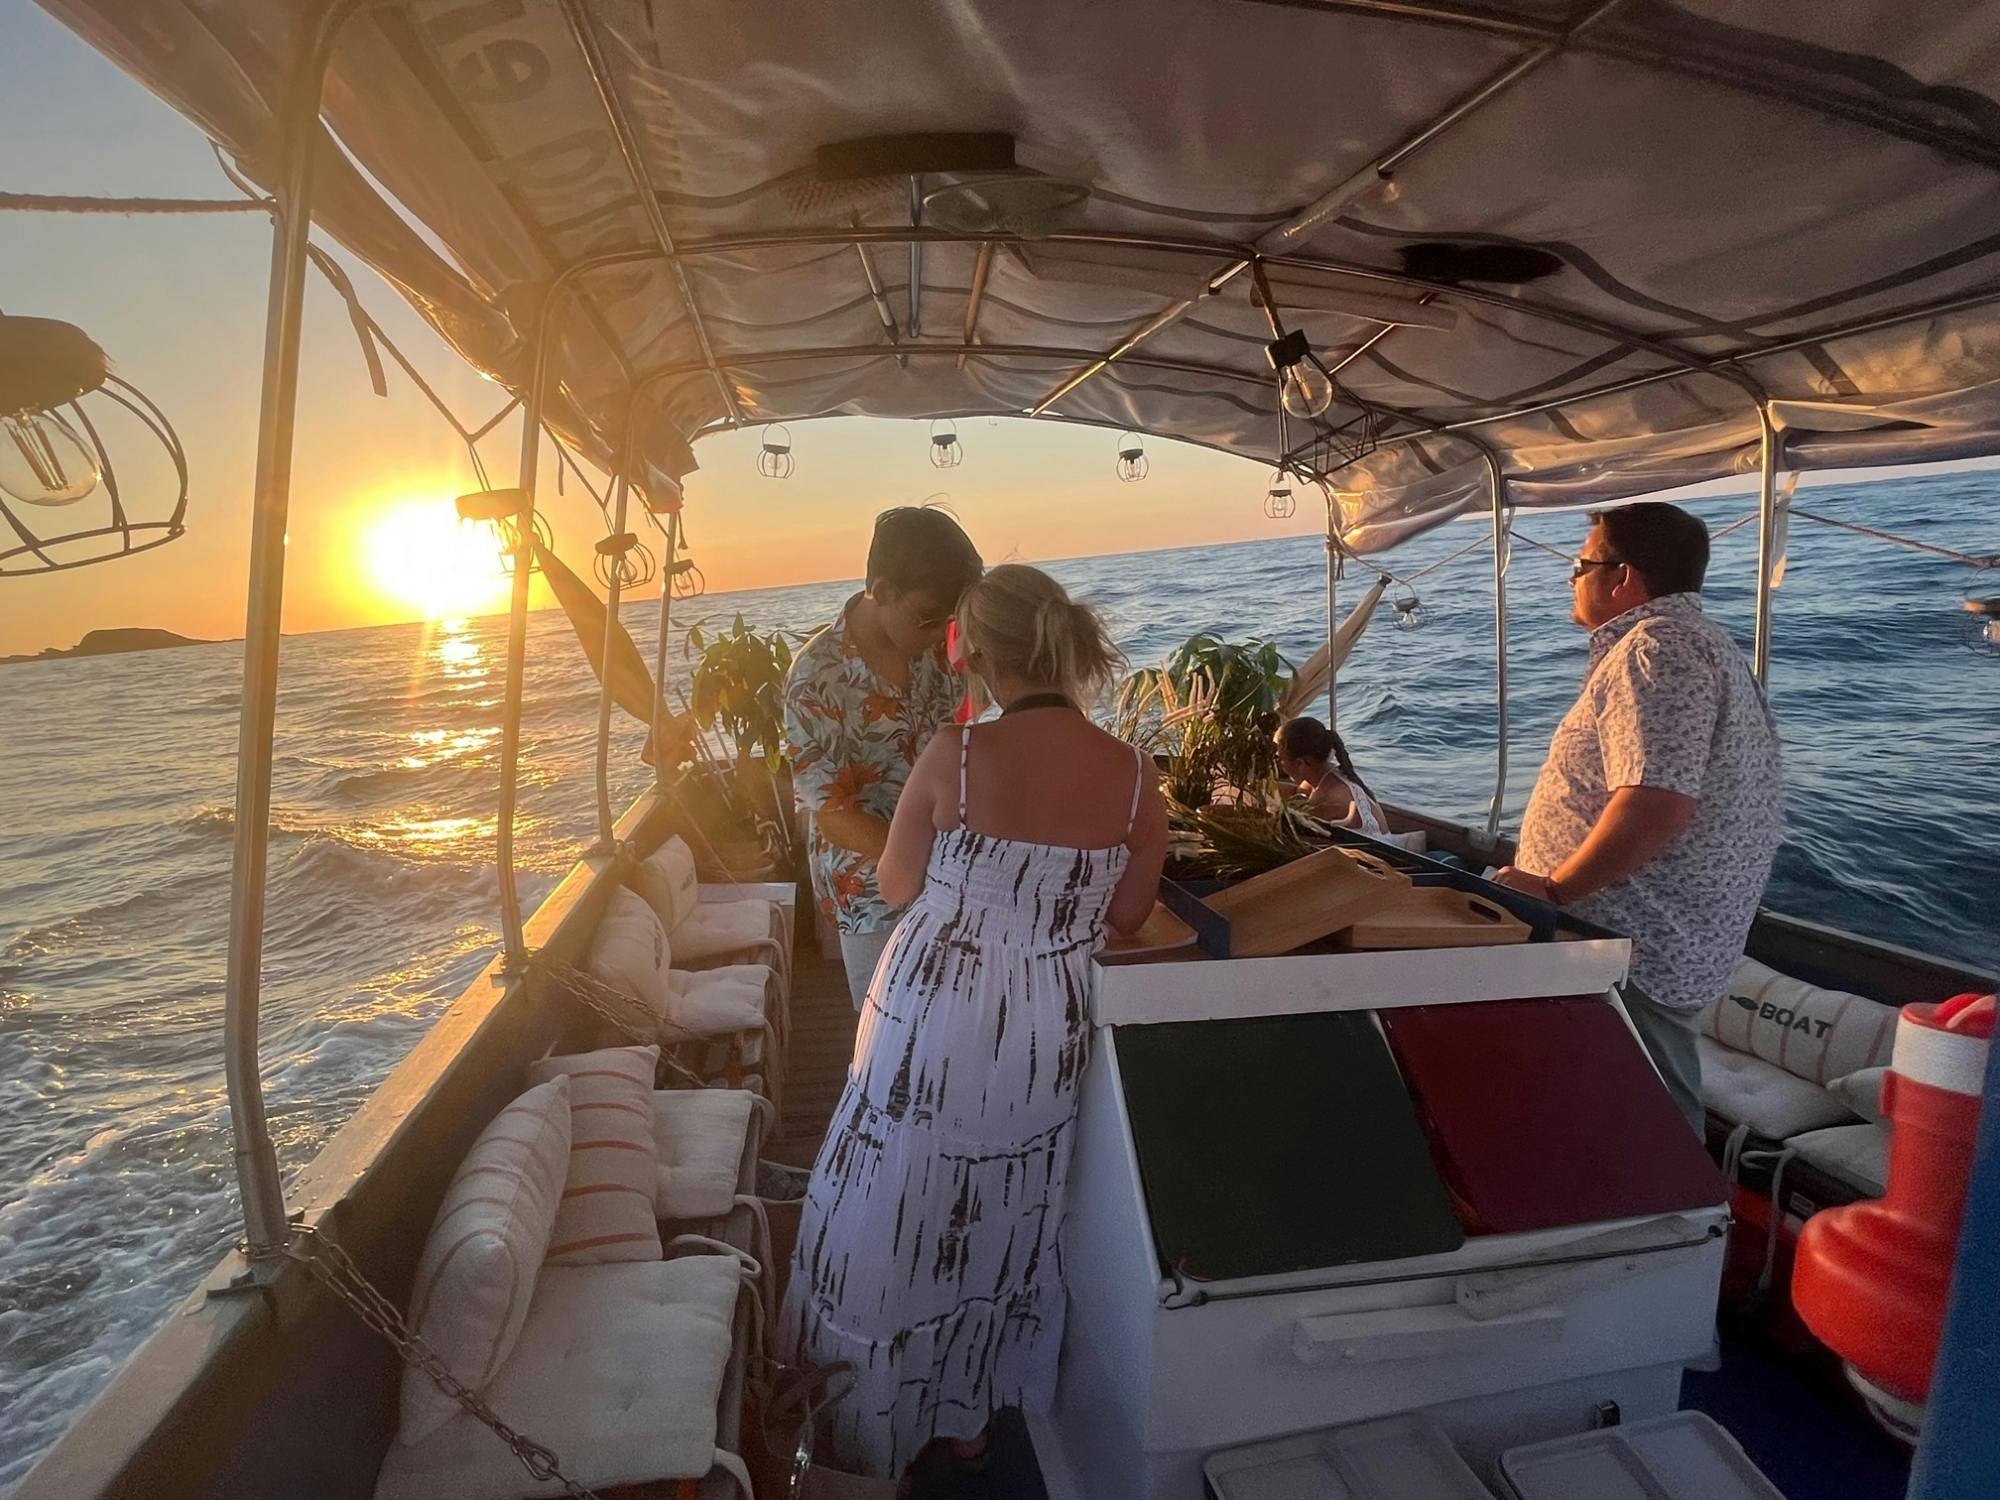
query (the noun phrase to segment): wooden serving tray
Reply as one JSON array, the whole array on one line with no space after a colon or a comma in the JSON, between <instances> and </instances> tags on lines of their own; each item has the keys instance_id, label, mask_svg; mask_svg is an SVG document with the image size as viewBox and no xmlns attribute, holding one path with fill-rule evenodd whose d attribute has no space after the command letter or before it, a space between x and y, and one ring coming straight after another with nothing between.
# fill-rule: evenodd
<instances>
[{"instance_id":1,"label":"wooden serving tray","mask_svg":"<svg viewBox=\"0 0 2000 1500\"><path fill-rule=\"evenodd\" d=\"M1130 956L1171 950L1194 945L1197 939L1195 929L1158 901L1139 930L1129 936L1110 934L1101 953L1108 957Z\"/></svg>"},{"instance_id":2,"label":"wooden serving tray","mask_svg":"<svg viewBox=\"0 0 2000 1500\"><path fill-rule=\"evenodd\" d=\"M1205 906L1228 922L1228 956L1233 959L1278 956L1353 925L1412 889L1410 878L1371 854L1334 846L1205 897Z\"/></svg>"},{"instance_id":3,"label":"wooden serving tray","mask_svg":"<svg viewBox=\"0 0 2000 1500\"><path fill-rule=\"evenodd\" d=\"M1422 949L1503 945L1529 941L1531 927L1496 903L1474 893L1442 886L1412 886L1352 925L1343 936L1345 945L1357 950Z\"/></svg>"}]
</instances>

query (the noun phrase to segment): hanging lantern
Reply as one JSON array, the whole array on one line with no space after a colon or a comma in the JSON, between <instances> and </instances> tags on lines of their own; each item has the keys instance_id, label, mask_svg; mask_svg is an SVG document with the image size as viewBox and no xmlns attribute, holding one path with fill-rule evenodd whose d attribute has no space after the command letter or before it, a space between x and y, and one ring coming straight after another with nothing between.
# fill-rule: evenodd
<instances>
[{"instance_id":1,"label":"hanging lantern","mask_svg":"<svg viewBox=\"0 0 2000 1500\"><path fill-rule=\"evenodd\" d=\"M956 468L962 462L963 450L956 433L955 424L949 419L941 418L932 421L930 436L931 445L930 461L933 466L940 469Z\"/></svg>"},{"instance_id":2,"label":"hanging lantern","mask_svg":"<svg viewBox=\"0 0 2000 1500\"><path fill-rule=\"evenodd\" d=\"M1413 630L1420 629L1429 622L1429 618L1419 597L1414 590L1406 586L1401 596L1392 601L1392 623L1398 630Z\"/></svg>"},{"instance_id":3,"label":"hanging lantern","mask_svg":"<svg viewBox=\"0 0 2000 1500\"><path fill-rule=\"evenodd\" d=\"M705 595L705 579L701 571L691 558L681 558L674 563L669 584L673 597L680 599L691 599Z\"/></svg>"},{"instance_id":4,"label":"hanging lantern","mask_svg":"<svg viewBox=\"0 0 2000 1500\"><path fill-rule=\"evenodd\" d=\"M2000 656L2000 595L1977 596L1968 594L1963 603L1963 640L1968 649L1979 653Z\"/></svg>"},{"instance_id":5,"label":"hanging lantern","mask_svg":"<svg viewBox=\"0 0 2000 1500\"><path fill-rule=\"evenodd\" d=\"M1289 474L1280 469L1274 475L1264 501L1264 512L1268 518L1281 520L1291 518L1296 512L1297 507Z\"/></svg>"},{"instance_id":6,"label":"hanging lantern","mask_svg":"<svg viewBox=\"0 0 2000 1500\"><path fill-rule=\"evenodd\" d=\"M178 436L157 406L135 387L111 373L105 352L75 325L51 319L0 314L0 576L59 570L148 549L183 536L189 477ZM99 423L109 416L137 421L161 448L176 480L172 505L164 516L149 519L121 490ZM55 511L75 506L95 495L102 500L54 529L17 505ZM96 422L81 403L103 404Z\"/></svg>"},{"instance_id":7,"label":"hanging lantern","mask_svg":"<svg viewBox=\"0 0 2000 1500\"><path fill-rule=\"evenodd\" d=\"M518 556L527 551L530 574L539 569L531 550L523 546L519 523L523 513L531 510L531 499L526 490L516 487L471 492L458 497L455 504L460 521L485 527L492 538L502 573L512 576ZM542 513L534 512L531 525L531 541L545 550L553 551L553 535Z\"/></svg>"},{"instance_id":8,"label":"hanging lantern","mask_svg":"<svg viewBox=\"0 0 2000 1500\"><path fill-rule=\"evenodd\" d=\"M757 470L762 477L780 480L790 478L795 470L791 439L788 429L782 424L770 424L764 428L760 452L757 459Z\"/></svg>"},{"instance_id":9,"label":"hanging lantern","mask_svg":"<svg viewBox=\"0 0 2000 1500\"><path fill-rule=\"evenodd\" d=\"M608 590L615 576L621 590L635 589L649 582L655 575L655 560L650 550L643 545L634 533L626 532L603 538L596 543L593 570L598 582Z\"/></svg>"},{"instance_id":10,"label":"hanging lantern","mask_svg":"<svg viewBox=\"0 0 2000 1500\"><path fill-rule=\"evenodd\" d=\"M1149 466L1141 435L1134 432L1126 432L1119 438L1116 474L1123 483L1139 482L1147 477Z\"/></svg>"},{"instance_id":11,"label":"hanging lantern","mask_svg":"<svg viewBox=\"0 0 2000 1500\"><path fill-rule=\"evenodd\" d=\"M1288 414L1298 419L1310 419L1321 415L1331 407L1336 391L1331 373L1313 352L1303 330L1295 329L1266 344L1266 358L1279 377L1281 405Z\"/></svg>"}]
</instances>

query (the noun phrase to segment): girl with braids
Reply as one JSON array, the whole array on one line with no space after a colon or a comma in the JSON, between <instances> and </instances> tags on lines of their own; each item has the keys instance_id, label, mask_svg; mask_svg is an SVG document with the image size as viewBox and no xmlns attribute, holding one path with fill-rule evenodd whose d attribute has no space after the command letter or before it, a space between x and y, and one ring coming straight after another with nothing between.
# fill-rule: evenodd
<instances>
[{"instance_id":1,"label":"girl with braids","mask_svg":"<svg viewBox=\"0 0 2000 1500\"><path fill-rule=\"evenodd\" d=\"M1356 770L1340 735L1315 718L1301 717L1286 722L1275 736L1280 773L1299 784L1307 811L1320 818L1379 838L1389 835L1388 823L1379 803Z\"/></svg>"}]
</instances>

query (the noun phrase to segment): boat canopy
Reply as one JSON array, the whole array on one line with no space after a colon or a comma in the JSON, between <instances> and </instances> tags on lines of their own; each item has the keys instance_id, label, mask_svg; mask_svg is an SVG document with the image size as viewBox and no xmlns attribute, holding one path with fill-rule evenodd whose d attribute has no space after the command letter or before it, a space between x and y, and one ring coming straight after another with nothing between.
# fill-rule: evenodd
<instances>
[{"instance_id":1,"label":"boat canopy","mask_svg":"<svg viewBox=\"0 0 2000 1500\"><path fill-rule=\"evenodd\" d=\"M1512 506L1595 503L1757 469L1767 419L1791 469L1910 463L2000 453L2000 9L1942 0L1775 6L1744 0L1132 0L1128 3L835 0L411 0L355 7L327 76L315 219L404 294L460 355L518 391L528 382L537 315L566 270L568 295L551 317L549 422L607 465L629 438L655 491L693 469L692 441L718 429L841 414L918 418L1029 414L1191 440L1328 483L1347 544L1370 552L1492 501L1495 462ZM45 7L198 123L259 182L273 183L289 65L311 0L41 0ZM1283 418L1269 344L1300 330L1336 388L1324 415Z\"/></svg>"}]
</instances>

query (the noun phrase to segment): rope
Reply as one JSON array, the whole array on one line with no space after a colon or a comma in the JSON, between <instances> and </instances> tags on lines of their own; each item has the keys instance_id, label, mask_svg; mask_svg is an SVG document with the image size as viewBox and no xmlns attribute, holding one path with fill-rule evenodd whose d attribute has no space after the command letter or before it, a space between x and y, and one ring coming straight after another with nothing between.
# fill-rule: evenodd
<instances>
[{"instance_id":1,"label":"rope","mask_svg":"<svg viewBox=\"0 0 2000 1500\"><path fill-rule=\"evenodd\" d=\"M106 215L194 215L271 212L272 205L269 199L226 200L140 197L99 197L72 195L56 195L0 191L0 211Z\"/></svg>"},{"instance_id":2,"label":"rope","mask_svg":"<svg viewBox=\"0 0 2000 1500\"><path fill-rule=\"evenodd\" d=\"M1975 555L1822 515L1793 506L1792 514L1823 525L1937 555L1967 566L1983 569L2000 568L2000 555Z\"/></svg>"},{"instance_id":3,"label":"rope","mask_svg":"<svg viewBox=\"0 0 2000 1500\"><path fill-rule=\"evenodd\" d=\"M1398 583L1411 584L1488 545L1491 540L1490 536L1483 536L1442 560L1429 565L1405 578L1397 578Z\"/></svg>"}]
</instances>

